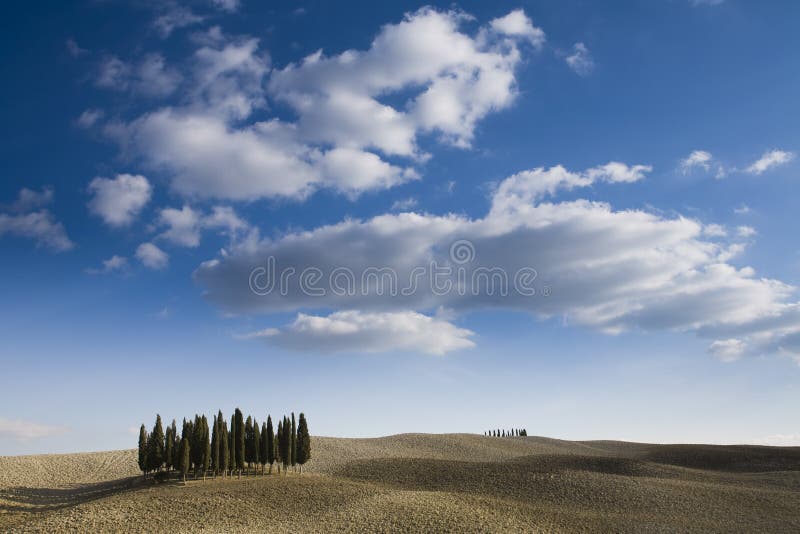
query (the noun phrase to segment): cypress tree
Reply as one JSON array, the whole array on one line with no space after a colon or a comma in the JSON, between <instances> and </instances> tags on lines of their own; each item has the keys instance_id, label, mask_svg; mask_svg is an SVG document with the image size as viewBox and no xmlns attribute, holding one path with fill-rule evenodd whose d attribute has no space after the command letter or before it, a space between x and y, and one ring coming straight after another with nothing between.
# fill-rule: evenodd
<instances>
[{"instance_id":1,"label":"cypress tree","mask_svg":"<svg viewBox=\"0 0 800 534\"><path fill-rule=\"evenodd\" d=\"M300 413L299 418L299 425L297 430L296 451L296 461L300 466L300 472L302 475L302 467L311 457L311 442L306 419L303 413Z\"/></svg>"},{"instance_id":2,"label":"cypress tree","mask_svg":"<svg viewBox=\"0 0 800 534\"><path fill-rule=\"evenodd\" d=\"M235 413L231 417L231 422L229 438L229 467L231 471L231 476L233 475L233 471L236 465L235 454L235 434L236 430L235 419Z\"/></svg>"},{"instance_id":3,"label":"cypress tree","mask_svg":"<svg viewBox=\"0 0 800 534\"><path fill-rule=\"evenodd\" d=\"M169 471L171 468L172 446L171 428L168 426L165 431L165 438L164 459L165 469Z\"/></svg>"},{"instance_id":4,"label":"cypress tree","mask_svg":"<svg viewBox=\"0 0 800 534\"><path fill-rule=\"evenodd\" d=\"M292 464L291 451L291 424L288 417L284 416L282 431L281 448L281 456L284 470L284 474L287 474L288 466Z\"/></svg>"},{"instance_id":5,"label":"cypress tree","mask_svg":"<svg viewBox=\"0 0 800 534\"><path fill-rule=\"evenodd\" d=\"M210 462L213 476L216 477L219 461L218 424L216 414L213 417L213 423L211 433L211 455Z\"/></svg>"},{"instance_id":6,"label":"cypress tree","mask_svg":"<svg viewBox=\"0 0 800 534\"><path fill-rule=\"evenodd\" d=\"M245 427L243 415L240 409L236 407L235 416L236 429L234 442L236 467L240 477L241 475L241 471L244 467L245 459Z\"/></svg>"},{"instance_id":7,"label":"cypress tree","mask_svg":"<svg viewBox=\"0 0 800 534\"><path fill-rule=\"evenodd\" d=\"M202 436L203 442L201 446L203 450L202 459L203 480L205 481L206 475L210 465L211 459L211 448L209 436L210 435L208 422L206 416L202 415L202 421L203 431Z\"/></svg>"},{"instance_id":8,"label":"cypress tree","mask_svg":"<svg viewBox=\"0 0 800 534\"><path fill-rule=\"evenodd\" d=\"M268 416L267 425L267 452L266 459L270 466L269 468L269 472L271 475L272 466L275 461L275 435L272 421L271 416Z\"/></svg>"},{"instance_id":9,"label":"cypress tree","mask_svg":"<svg viewBox=\"0 0 800 534\"><path fill-rule=\"evenodd\" d=\"M261 436L258 424L254 417L253 422L253 442L252 446L253 454L253 461L255 465L256 471L260 462L260 457L261 441L260 436Z\"/></svg>"},{"instance_id":10,"label":"cypress tree","mask_svg":"<svg viewBox=\"0 0 800 534\"><path fill-rule=\"evenodd\" d=\"M203 434L202 421L199 415L196 414L194 422L192 426L192 433L190 439L190 447L191 451L190 460L192 462L194 470L194 478L196 479L203 462L203 454L204 450L203 445Z\"/></svg>"},{"instance_id":11,"label":"cypress tree","mask_svg":"<svg viewBox=\"0 0 800 534\"><path fill-rule=\"evenodd\" d=\"M148 469L148 450L147 452L148 436L144 424L142 424L140 428L138 446L138 465L144 476L146 476Z\"/></svg>"},{"instance_id":12,"label":"cypress tree","mask_svg":"<svg viewBox=\"0 0 800 534\"><path fill-rule=\"evenodd\" d=\"M283 421L279 421L277 428L277 431L275 439L275 448L274 446L275 453L275 457L277 464L278 473L280 476L281 468L281 460L282 462L281 454L282 450L283 428Z\"/></svg>"},{"instance_id":13,"label":"cypress tree","mask_svg":"<svg viewBox=\"0 0 800 534\"><path fill-rule=\"evenodd\" d=\"M266 423L262 423L260 438L260 442L259 457L262 468L261 471L262 476L264 475L265 467L268 460L268 446L269 440Z\"/></svg>"},{"instance_id":14,"label":"cypress tree","mask_svg":"<svg viewBox=\"0 0 800 534\"><path fill-rule=\"evenodd\" d=\"M190 445L189 441L187 437L183 437L180 448L181 449L180 470L182 474L184 485L186 482L186 475L190 468Z\"/></svg>"},{"instance_id":15,"label":"cypress tree","mask_svg":"<svg viewBox=\"0 0 800 534\"><path fill-rule=\"evenodd\" d=\"M229 449L229 442L227 422L222 419L220 411L221 428L220 445L220 468L222 472L222 476L225 477L229 464L229 458L230 454Z\"/></svg>"},{"instance_id":16,"label":"cypress tree","mask_svg":"<svg viewBox=\"0 0 800 534\"><path fill-rule=\"evenodd\" d=\"M152 432L149 436L148 443L148 456L147 463L149 471L153 471L160 470L164 460L164 454L165 438L160 415L157 415L156 422Z\"/></svg>"},{"instance_id":17,"label":"cypress tree","mask_svg":"<svg viewBox=\"0 0 800 534\"><path fill-rule=\"evenodd\" d=\"M245 460L247 463L248 472L250 468L252 461L252 420L251 416L248 416L245 423Z\"/></svg>"},{"instance_id":18,"label":"cypress tree","mask_svg":"<svg viewBox=\"0 0 800 534\"><path fill-rule=\"evenodd\" d=\"M291 434L290 438L291 456L291 464L293 468L293 472L295 469L297 449L297 431L296 426L295 415L292 411L291 418Z\"/></svg>"}]
</instances>

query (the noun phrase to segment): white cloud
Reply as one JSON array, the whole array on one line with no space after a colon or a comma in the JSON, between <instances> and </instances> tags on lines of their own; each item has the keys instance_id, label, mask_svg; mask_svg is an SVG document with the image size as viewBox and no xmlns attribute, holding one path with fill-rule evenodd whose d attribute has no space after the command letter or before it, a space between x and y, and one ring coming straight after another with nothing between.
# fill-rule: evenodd
<instances>
[{"instance_id":1,"label":"white cloud","mask_svg":"<svg viewBox=\"0 0 800 534\"><path fill-rule=\"evenodd\" d=\"M157 246L148 242L140 245L137 249L135 255L146 267L157 270L164 269L168 264L169 256Z\"/></svg>"},{"instance_id":2,"label":"white cloud","mask_svg":"<svg viewBox=\"0 0 800 534\"><path fill-rule=\"evenodd\" d=\"M72 57L76 58L86 54L89 51L80 47L76 41L72 38L68 38L65 44L68 52Z\"/></svg>"},{"instance_id":3,"label":"white cloud","mask_svg":"<svg viewBox=\"0 0 800 534\"><path fill-rule=\"evenodd\" d=\"M408 211L418 206L418 202L414 197L410 197L405 199L400 199L393 202L391 207L391 211Z\"/></svg>"},{"instance_id":4,"label":"white cloud","mask_svg":"<svg viewBox=\"0 0 800 534\"><path fill-rule=\"evenodd\" d=\"M134 65L125 62L115 56L106 57L101 63L95 83L98 87L120 91L128 91L150 97L163 97L172 94L180 84L182 77L178 71L167 66L164 57L156 52L146 55Z\"/></svg>"},{"instance_id":5,"label":"white cloud","mask_svg":"<svg viewBox=\"0 0 800 534\"><path fill-rule=\"evenodd\" d=\"M567 64L574 72L580 76L588 76L594 69L595 65L589 49L581 41L573 45L572 54L566 56L565 60Z\"/></svg>"},{"instance_id":6,"label":"white cloud","mask_svg":"<svg viewBox=\"0 0 800 534\"><path fill-rule=\"evenodd\" d=\"M77 125L83 128L89 128L93 126L100 120L104 117L104 112L99 109L88 109L81 113L81 114L76 121Z\"/></svg>"},{"instance_id":7,"label":"white cloud","mask_svg":"<svg viewBox=\"0 0 800 534\"><path fill-rule=\"evenodd\" d=\"M708 171L710 168L710 164L714 158L709 152L702 150L693 150L685 159L681 160L680 167L684 174L691 172L694 168L698 167Z\"/></svg>"},{"instance_id":8,"label":"white cloud","mask_svg":"<svg viewBox=\"0 0 800 534\"><path fill-rule=\"evenodd\" d=\"M745 169L745 171L752 174L759 175L775 167L786 164L794 158L794 154L791 152L775 149L766 152L755 162Z\"/></svg>"},{"instance_id":9,"label":"white cloud","mask_svg":"<svg viewBox=\"0 0 800 534\"><path fill-rule=\"evenodd\" d=\"M14 420L0 417L0 438L7 439L13 439L23 441L61 435L69 431L68 427L45 425L22 420Z\"/></svg>"},{"instance_id":10,"label":"white cloud","mask_svg":"<svg viewBox=\"0 0 800 534\"><path fill-rule=\"evenodd\" d=\"M212 4L219 9L229 12L235 12L239 9L240 5L240 0L212 0Z\"/></svg>"},{"instance_id":11,"label":"white cloud","mask_svg":"<svg viewBox=\"0 0 800 534\"><path fill-rule=\"evenodd\" d=\"M357 351L362 352L410 351L439 355L452 351L473 347L474 343L469 339L474 332L457 327L445 320L409 311L382 313L366 313L358 311L339 311L326 316L316 316L299 313L294 322L280 329L269 329L246 336L260 338L284 347L308 351L325 352Z\"/></svg>"},{"instance_id":12,"label":"white cloud","mask_svg":"<svg viewBox=\"0 0 800 534\"><path fill-rule=\"evenodd\" d=\"M738 360L746 353L747 347L746 343L743 340L732 338L731 339L719 340L714 341L709 347L709 351L714 357L723 362L728 363Z\"/></svg>"},{"instance_id":13,"label":"white cloud","mask_svg":"<svg viewBox=\"0 0 800 534\"><path fill-rule=\"evenodd\" d=\"M715 171L715 178L723 178L727 172L724 166L716 160L710 152L703 150L694 150L685 158L680 161L680 171L685 175L689 174L696 169L701 169L706 172Z\"/></svg>"},{"instance_id":14,"label":"white cloud","mask_svg":"<svg viewBox=\"0 0 800 534\"><path fill-rule=\"evenodd\" d=\"M695 7L700 6L714 6L722 4L726 0L689 0L690 4Z\"/></svg>"},{"instance_id":15,"label":"white cloud","mask_svg":"<svg viewBox=\"0 0 800 534\"><path fill-rule=\"evenodd\" d=\"M159 215L158 224L168 228L157 236L179 246L190 247L197 247L200 243L202 231L206 229L220 230L224 235L233 237L249 229L249 225L237 215L231 207L213 206L211 213L207 215L195 210L186 204L181 209L169 208L162 209Z\"/></svg>"},{"instance_id":16,"label":"white cloud","mask_svg":"<svg viewBox=\"0 0 800 534\"><path fill-rule=\"evenodd\" d=\"M490 27L499 34L517 37L521 37L529 40L537 48L542 46L546 39L544 31L537 27L534 27L530 19L528 18L523 9L516 9L502 17L494 19L490 22Z\"/></svg>"},{"instance_id":17,"label":"white cloud","mask_svg":"<svg viewBox=\"0 0 800 534\"><path fill-rule=\"evenodd\" d=\"M45 186L41 191L37 191L26 188L22 188L18 194L17 200L7 208L10 212L17 213L23 213L46 206L52 203L54 198L54 192L52 188Z\"/></svg>"},{"instance_id":18,"label":"white cloud","mask_svg":"<svg viewBox=\"0 0 800 534\"><path fill-rule=\"evenodd\" d=\"M128 262L127 258L118 255L114 255L110 258L102 261L102 266L99 268L90 268L86 270L87 273L92 274L107 274L116 271L124 270L128 266Z\"/></svg>"},{"instance_id":19,"label":"white cloud","mask_svg":"<svg viewBox=\"0 0 800 534\"><path fill-rule=\"evenodd\" d=\"M188 8L179 5L173 1L166 1L155 4L160 6L160 14L153 20L152 24L162 38L166 38L170 36L173 31L200 23L205 19L201 16L197 15Z\"/></svg>"},{"instance_id":20,"label":"white cloud","mask_svg":"<svg viewBox=\"0 0 800 534\"><path fill-rule=\"evenodd\" d=\"M790 300L796 288L776 280L756 277L754 269L728 264L745 246L736 240L704 239L704 224L684 217L670 218L637 210L614 211L609 204L584 200L548 202L543 199L558 190L585 187L597 180L622 181L639 179L648 167L617 164L573 173L560 166L521 172L502 182L495 191L490 210L484 218L406 213L381 215L365 221L351 220L273 239L262 239L254 232L196 270L195 277L211 301L234 313L338 309L359 310L363 313L421 311L442 307L460 312L492 308L518 309L542 317L570 317L570 323L613 333L632 329L689 331L711 341L742 340L743 352L800 352L800 304ZM511 290L504 295L497 287L491 293L485 285L466 292L433 290L431 269L416 277L416 290L404 293L416 268L437 265L455 267L455 257L449 256L452 243L468 238L475 255L464 265L466 280L473 280L478 269L500 268L511 285L521 269L534 268L537 274L531 277L533 296ZM323 275L316 285L328 290L321 297L305 290L296 277L285 290L258 294L246 283L255 268L264 267L269 257L275 258L275 272L295 267L297 275L309 267L319 268ZM380 291L377 283L362 284L360 292L335 292L329 277L338 267L349 269L360 280L369 267L390 267L396 275L397 291ZM714 350L720 352L725 345L716 344Z\"/></svg>"},{"instance_id":21,"label":"white cloud","mask_svg":"<svg viewBox=\"0 0 800 534\"><path fill-rule=\"evenodd\" d=\"M713 224L708 224L703 227L703 234L709 237L723 237L727 236L727 231L724 226L717 224L711 223Z\"/></svg>"},{"instance_id":22,"label":"white cloud","mask_svg":"<svg viewBox=\"0 0 800 534\"><path fill-rule=\"evenodd\" d=\"M749 238L755 236L758 232L752 227L743 225L737 227L737 236L744 238Z\"/></svg>"},{"instance_id":23,"label":"white cloud","mask_svg":"<svg viewBox=\"0 0 800 534\"><path fill-rule=\"evenodd\" d=\"M734 208L733 210L736 215L745 215L751 213L751 209L748 205L744 204L742 204L739 206Z\"/></svg>"},{"instance_id":24,"label":"white cloud","mask_svg":"<svg viewBox=\"0 0 800 534\"><path fill-rule=\"evenodd\" d=\"M152 190L148 181L143 175L119 174L113 179L97 177L90 182L88 189L93 196L89 203L89 208L91 212L99 216L108 224L115 227L121 227L131 224L151 198Z\"/></svg>"},{"instance_id":25,"label":"white cloud","mask_svg":"<svg viewBox=\"0 0 800 534\"><path fill-rule=\"evenodd\" d=\"M51 213L47 209L34 212L12 215L0 213L0 237L7 234L14 236L34 239L38 246L43 246L57 252L73 249L74 244L68 237L62 224L56 221Z\"/></svg>"},{"instance_id":26,"label":"white cloud","mask_svg":"<svg viewBox=\"0 0 800 534\"><path fill-rule=\"evenodd\" d=\"M482 28L472 36L460 30L467 16L460 12L425 8L405 16L401 23L384 25L367 50L349 50L329 57L318 51L297 64L269 71L269 56L259 51L258 39L227 37L217 27L192 37L201 46L192 56L191 82L181 106L153 110L130 122L107 125L106 132L126 148L139 155L146 166L171 174L173 189L186 196L246 200L267 197L302 199L322 187L355 197L363 192L391 187L420 177L412 166L430 157L417 144L419 134L435 133L442 142L465 148L470 147L477 122L488 114L509 107L517 94L515 70L521 59L518 42L540 35L521 10ZM268 96L291 107L298 117L293 123L275 118L252 122L254 111L265 109ZM384 101L396 94L401 100L394 107ZM385 156L396 156L398 161L388 162ZM109 78L131 78L127 73Z\"/></svg>"}]
</instances>

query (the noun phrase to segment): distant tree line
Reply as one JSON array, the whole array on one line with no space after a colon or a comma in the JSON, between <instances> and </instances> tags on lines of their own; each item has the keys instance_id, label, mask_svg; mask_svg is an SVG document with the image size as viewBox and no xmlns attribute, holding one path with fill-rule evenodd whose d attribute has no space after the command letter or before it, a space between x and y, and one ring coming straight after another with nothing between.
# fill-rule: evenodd
<instances>
[{"instance_id":1,"label":"distant tree line","mask_svg":"<svg viewBox=\"0 0 800 534\"><path fill-rule=\"evenodd\" d=\"M143 423L140 428L138 447L138 464L145 476L152 473L179 472L185 481L188 473L192 473L195 479L208 476L229 476L256 473L264 474L267 464L270 472L276 462L279 475L282 467L285 475L290 465L294 471L299 464L301 474L302 467L311 457L311 445L307 422L304 414L300 413L297 425L294 413L278 422L276 432L270 415L261 427L252 415L245 418L238 407L230 419L230 427L220 410L213 418L211 428L206 415L195 415L194 420L183 420L180 434L178 434L175 419L164 431L161 418L158 414L153 429L149 434Z\"/></svg>"},{"instance_id":2,"label":"distant tree line","mask_svg":"<svg viewBox=\"0 0 800 534\"><path fill-rule=\"evenodd\" d=\"M527 430L523 428L522 429L500 430L502 429L490 430L484 432L484 436L495 437L523 437L527 436Z\"/></svg>"}]
</instances>

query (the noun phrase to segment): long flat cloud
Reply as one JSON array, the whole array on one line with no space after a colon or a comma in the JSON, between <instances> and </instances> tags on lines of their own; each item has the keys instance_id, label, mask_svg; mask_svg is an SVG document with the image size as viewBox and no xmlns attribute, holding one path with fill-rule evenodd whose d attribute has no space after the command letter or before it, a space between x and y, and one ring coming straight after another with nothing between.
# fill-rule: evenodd
<instances>
[{"instance_id":1,"label":"long flat cloud","mask_svg":"<svg viewBox=\"0 0 800 534\"><path fill-rule=\"evenodd\" d=\"M505 179L497 188L486 217L474 219L461 216L411 213L387 214L367 220L350 220L273 239L263 239L255 232L217 258L202 264L194 274L212 302L233 313L266 313L289 310L346 309L379 312L429 311L442 307L460 312L492 308L515 309L543 317L566 316L570 322L612 333L634 329L691 331L718 343L709 350L723 360L732 360L751 352L796 351L800 337L793 287L780 281L757 277L753 268L731 263L746 245L718 232L707 235L701 222L683 217L669 218L639 210L615 211L609 204L579 199L557 202L547 199L556 192L591 186L598 182L628 182L643 179L650 167L611 163L576 173L560 167L528 170ZM265 275L271 260L278 276L294 271L284 288L279 283L268 293ZM449 291L436 283L431 264L451 270ZM506 273L507 291L502 290L499 272ZM416 289L407 291L414 279Z\"/></svg>"}]
</instances>

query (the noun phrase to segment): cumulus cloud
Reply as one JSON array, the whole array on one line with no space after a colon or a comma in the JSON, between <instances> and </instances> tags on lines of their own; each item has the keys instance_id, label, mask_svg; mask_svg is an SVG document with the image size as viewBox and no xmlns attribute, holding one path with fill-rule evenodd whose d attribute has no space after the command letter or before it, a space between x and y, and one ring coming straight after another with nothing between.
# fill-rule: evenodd
<instances>
[{"instance_id":1,"label":"cumulus cloud","mask_svg":"<svg viewBox=\"0 0 800 534\"><path fill-rule=\"evenodd\" d=\"M794 153L776 149L765 152L760 158L745 169L749 173L757 175L760 175L771 169L788 163L794 158Z\"/></svg>"},{"instance_id":2,"label":"cumulus cloud","mask_svg":"<svg viewBox=\"0 0 800 534\"><path fill-rule=\"evenodd\" d=\"M74 244L68 237L62 224L56 221L51 213L45 209L36 212L12 215L0 213L0 237L6 234L19 237L34 239L38 246L43 246L58 252L69 250L73 248Z\"/></svg>"},{"instance_id":3,"label":"cumulus cloud","mask_svg":"<svg viewBox=\"0 0 800 534\"><path fill-rule=\"evenodd\" d=\"M706 172L714 171L717 178L725 177L726 171L723 165L716 160L710 152L703 150L694 150L685 158L680 161L680 170L685 175L689 174L695 170L700 169Z\"/></svg>"},{"instance_id":4,"label":"cumulus cloud","mask_svg":"<svg viewBox=\"0 0 800 534\"><path fill-rule=\"evenodd\" d=\"M565 60L570 69L580 76L587 76L593 71L595 66L594 61L589 50L584 43L578 42L573 45L572 53L566 56Z\"/></svg>"},{"instance_id":5,"label":"cumulus cloud","mask_svg":"<svg viewBox=\"0 0 800 534\"><path fill-rule=\"evenodd\" d=\"M149 242L139 245L135 254L142 264L151 269L158 270L164 269L168 264L169 256L165 252L155 245Z\"/></svg>"},{"instance_id":6,"label":"cumulus cloud","mask_svg":"<svg viewBox=\"0 0 800 534\"><path fill-rule=\"evenodd\" d=\"M154 4L159 6L159 13L153 21L152 24L162 38L168 38L175 30L201 23L205 18L194 13L190 8L180 5L174 1L168 0ZM230 3L229 0L227 2L223 1L222 3Z\"/></svg>"},{"instance_id":7,"label":"cumulus cloud","mask_svg":"<svg viewBox=\"0 0 800 534\"><path fill-rule=\"evenodd\" d=\"M52 188L45 186L41 191L37 191L27 188L23 188L19 191L17 199L13 204L7 206L7 210L14 213L23 213L46 206L52 203L54 198L54 192Z\"/></svg>"},{"instance_id":8,"label":"cumulus cloud","mask_svg":"<svg viewBox=\"0 0 800 534\"><path fill-rule=\"evenodd\" d=\"M0 438L7 439L13 439L23 441L61 435L69 431L68 427L47 425L21 420L14 420L0 417Z\"/></svg>"},{"instance_id":9,"label":"cumulus cloud","mask_svg":"<svg viewBox=\"0 0 800 534\"><path fill-rule=\"evenodd\" d=\"M85 55L89 51L79 46L75 39L71 38L68 38L65 44L68 52L72 57L76 58Z\"/></svg>"},{"instance_id":10,"label":"cumulus cloud","mask_svg":"<svg viewBox=\"0 0 800 534\"><path fill-rule=\"evenodd\" d=\"M158 237L179 246L190 247L197 247L201 239L201 232L206 229L214 229L232 237L243 231L249 229L249 225L237 215L231 207L215 206L209 214L204 214L186 205L180 209L170 208L162 209L159 215L158 224L167 228Z\"/></svg>"},{"instance_id":11,"label":"cumulus cloud","mask_svg":"<svg viewBox=\"0 0 800 534\"><path fill-rule=\"evenodd\" d=\"M790 301L796 288L776 280L756 277L754 269L729 264L745 247L736 237L707 239L704 223L684 217L667 217L638 210L615 211L608 203L575 200L559 202L545 201L548 195L601 181L625 182L640 179L649 167L616 163L573 173L560 166L526 171L509 177L496 188L488 214L484 218L406 213L381 215L365 221L350 220L272 239L262 239L254 232L196 270L195 275L210 300L226 310L241 313L263 313L292 310L347 309L368 313L433 310L442 307L460 312L491 308L516 309L544 318L569 316L571 323L614 333L632 329L689 331L713 341L740 339L746 348L741 353L800 350L800 323L799 304ZM294 277L281 289L270 290L264 283L270 257L274 275L294 268ZM444 282L435 280L432 263L451 270ZM731 357L732 343L714 345L719 357ZM334 278L338 268L354 274L351 292L347 276ZM506 274L507 287L492 278L498 270ZM459 242L463 250L453 253L454 244ZM456 276L458 267L464 270L463 279ZM389 272L373 271L387 266Z\"/></svg>"},{"instance_id":12,"label":"cumulus cloud","mask_svg":"<svg viewBox=\"0 0 800 534\"><path fill-rule=\"evenodd\" d=\"M0 207L6 213L0 213L0 237L7 235L36 240L37 246L45 247L57 252L62 252L74 248L74 243L70 240L62 223L56 221L53 215L46 209L39 209L52 203L54 198L54 193L51 187L44 187L40 192L23 187L19 192L17 198L13 203Z\"/></svg>"},{"instance_id":13,"label":"cumulus cloud","mask_svg":"<svg viewBox=\"0 0 800 534\"><path fill-rule=\"evenodd\" d=\"M406 211L410 210L414 208L418 205L418 201L412 197L408 197L410 198L401 199L394 201L391 206L391 211Z\"/></svg>"},{"instance_id":14,"label":"cumulus cloud","mask_svg":"<svg viewBox=\"0 0 800 534\"><path fill-rule=\"evenodd\" d=\"M538 42L540 33L520 9L470 34L462 31L465 13L424 8L405 16L400 23L384 25L367 50L349 50L327 57L321 50L296 63L269 72L269 56L259 51L258 39L226 36L219 30L198 34L193 40L201 46L192 56L192 83L183 106L158 108L107 130L123 145L138 154L145 165L171 174L173 188L184 195L241 200L269 197L300 199L323 187L354 197L365 191L389 188L420 177L414 166L430 157L418 145L419 134L432 133L442 142L465 148L471 147L477 122L488 114L509 107L517 94L515 71L521 59L520 41ZM254 111L265 109L267 96L292 108L296 120L273 118L252 122ZM402 100L395 106L387 104L387 97L396 96Z\"/></svg>"},{"instance_id":15,"label":"cumulus cloud","mask_svg":"<svg viewBox=\"0 0 800 534\"><path fill-rule=\"evenodd\" d=\"M122 227L131 224L151 198L152 190L149 182L143 175L119 174L113 179L98 177L94 178L89 184L88 189L92 197L88 205L91 212L99 216L108 224L115 227Z\"/></svg>"},{"instance_id":16,"label":"cumulus cloud","mask_svg":"<svg viewBox=\"0 0 800 534\"><path fill-rule=\"evenodd\" d=\"M122 91L129 91L139 94L152 97L163 97L172 94L181 82L182 77L178 71L167 66L164 57L156 52L146 55L135 64L128 63L115 56L106 57L101 63L95 83L98 87Z\"/></svg>"},{"instance_id":17,"label":"cumulus cloud","mask_svg":"<svg viewBox=\"0 0 800 534\"><path fill-rule=\"evenodd\" d=\"M728 363L738 360L747 352L747 346L744 340L732 338L733 339L717 340L712 343L709 348L709 352L716 358L723 362Z\"/></svg>"},{"instance_id":18,"label":"cumulus cloud","mask_svg":"<svg viewBox=\"0 0 800 534\"><path fill-rule=\"evenodd\" d=\"M502 17L494 19L490 22L490 27L499 34L517 37L521 37L527 39L536 47L541 47L544 43L546 39L545 33L542 29L535 27L522 9L516 9Z\"/></svg>"},{"instance_id":19,"label":"cumulus cloud","mask_svg":"<svg viewBox=\"0 0 800 534\"><path fill-rule=\"evenodd\" d=\"M105 114L102 110L98 109L86 109L76 120L76 124L83 128L89 128L95 125L103 118Z\"/></svg>"},{"instance_id":20,"label":"cumulus cloud","mask_svg":"<svg viewBox=\"0 0 800 534\"><path fill-rule=\"evenodd\" d=\"M118 255L114 255L110 258L102 261L102 266L99 268L89 268L85 270L89 274L108 274L117 271L125 270L128 265L127 258Z\"/></svg>"},{"instance_id":21,"label":"cumulus cloud","mask_svg":"<svg viewBox=\"0 0 800 534\"><path fill-rule=\"evenodd\" d=\"M459 328L445 320L410 311L378 313L367 313L356 311L339 311L326 316L317 316L300 313L292 323L280 329L268 329L245 336L264 339L280 346L307 351L326 352L358 351L363 352L414 351L437 355L441 355L451 351L473 347L474 343L469 338L475 334L467 329Z\"/></svg>"},{"instance_id":22,"label":"cumulus cloud","mask_svg":"<svg viewBox=\"0 0 800 534\"><path fill-rule=\"evenodd\" d=\"M235 12L239 9L240 5L240 0L212 0L212 4L219 9L229 12Z\"/></svg>"}]
</instances>

